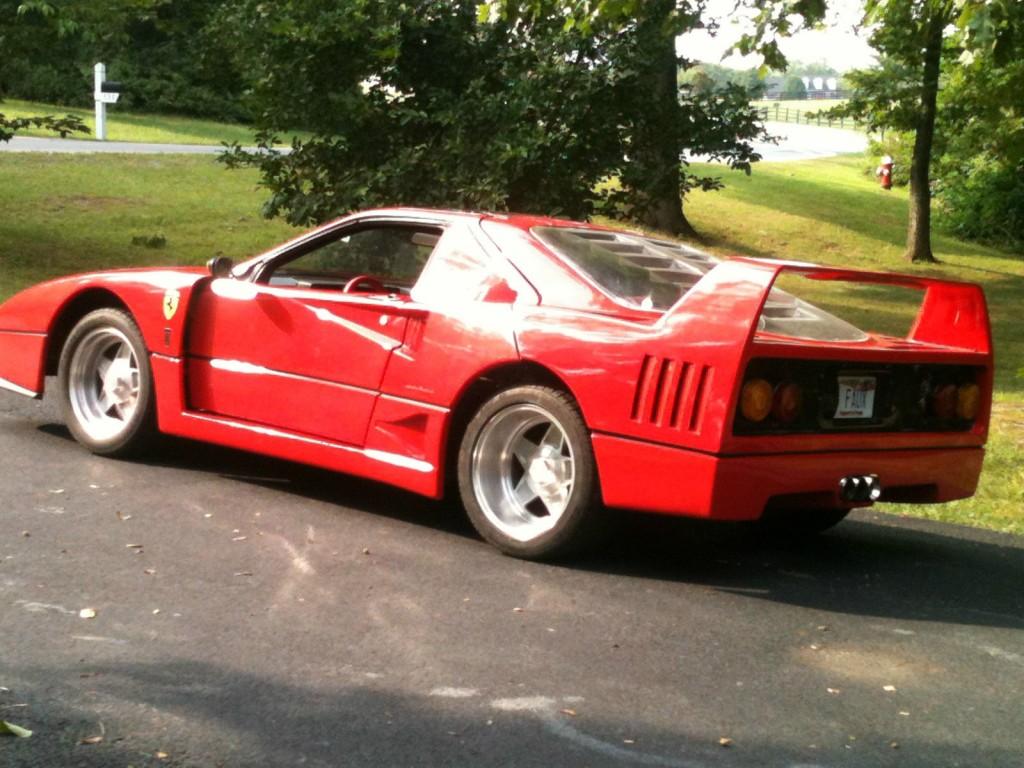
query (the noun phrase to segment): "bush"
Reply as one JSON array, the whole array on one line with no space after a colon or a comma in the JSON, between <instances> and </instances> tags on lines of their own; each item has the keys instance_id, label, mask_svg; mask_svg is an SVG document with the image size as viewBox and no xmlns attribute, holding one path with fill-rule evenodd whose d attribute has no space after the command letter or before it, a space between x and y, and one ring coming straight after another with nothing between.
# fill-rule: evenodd
<instances>
[{"instance_id":1,"label":"bush","mask_svg":"<svg viewBox=\"0 0 1024 768\"><path fill-rule=\"evenodd\" d=\"M935 216L937 224L960 237L1004 245L1024 245L1024 167L1012 167L982 153L969 159L966 163L957 167L948 166L948 157L944 158L941 176L935 190L936 209Z\"/></svg>"},{"instance_id":2,"label":"bush","mask_svg":"<svg viewBox=\"0 0 1024 768\"><path fill-rule=\"evenodd\" d=\"M8 97L66 106L88 107L92 105L92 73L83 73L74 63L67 62L59 65L35 63L23 60L14 60L4 65L0 92Z\"/></svg>"}]
</instances>

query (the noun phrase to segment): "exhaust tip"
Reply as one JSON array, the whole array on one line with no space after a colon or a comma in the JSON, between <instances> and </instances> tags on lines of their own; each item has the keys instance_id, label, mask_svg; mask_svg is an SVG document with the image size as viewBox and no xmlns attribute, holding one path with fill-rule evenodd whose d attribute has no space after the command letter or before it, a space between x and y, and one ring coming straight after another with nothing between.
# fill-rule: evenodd
<instances>
[{"instance_id":1,"label":"exhaust tip","mask_svg":"<svg viewBox=\"0 0 1024 768\"><path fill-rule=\"evenodd\" d=\"M848 502L876 502L882 494L882 487L877 474L869 475L853 475L842 478L839 482L839 495L841 500Z\"/></svg>"}]
</instances>

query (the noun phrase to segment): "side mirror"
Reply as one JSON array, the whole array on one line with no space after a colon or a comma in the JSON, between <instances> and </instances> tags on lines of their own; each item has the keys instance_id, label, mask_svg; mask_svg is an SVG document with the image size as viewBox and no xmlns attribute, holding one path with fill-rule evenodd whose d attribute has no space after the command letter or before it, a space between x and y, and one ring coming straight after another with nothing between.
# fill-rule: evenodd
<instances>
[{"instance_id":1,"label":"side mirror","mask_svg":"<svg viewBox=\"0 0 1024 768\"><path fill-rule=\"evenodd\" d=\"M216 256L207 261L207 267L211 275L215 278L224 278L231 277L234 264L231 258L224 256Z\"/></svg>"}]
</instances>

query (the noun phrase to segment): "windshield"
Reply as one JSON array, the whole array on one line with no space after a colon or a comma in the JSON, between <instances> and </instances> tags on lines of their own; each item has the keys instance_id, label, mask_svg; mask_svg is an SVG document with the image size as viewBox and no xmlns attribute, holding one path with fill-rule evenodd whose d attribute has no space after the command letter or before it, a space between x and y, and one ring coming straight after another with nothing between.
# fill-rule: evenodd
<instances>
[{"instance_id":1,"label":"windshield","mask_svg":"<svg viewBox=\"0 0 1024 768\"><path fill-rule=\"evenodd\" d=\"M532 231L542 242L575 267L614 299L636 309L665 311L671 307L720 261L709 254L680 243L621 232L559 227L536 227ZM825 341L859 341L868 338L862 330L787 292L772 288L758 322L758 331Z\"/></svg>"}]
</instances>

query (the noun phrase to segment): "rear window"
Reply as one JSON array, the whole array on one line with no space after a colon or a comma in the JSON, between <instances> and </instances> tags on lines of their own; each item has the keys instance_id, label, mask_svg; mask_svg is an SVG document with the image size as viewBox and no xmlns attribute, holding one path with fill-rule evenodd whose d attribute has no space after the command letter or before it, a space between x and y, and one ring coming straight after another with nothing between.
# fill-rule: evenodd
<instances>
[{"instance_id":1,"label":"rear window","mask_svg":"<svg viewBox=\"0 0 1024 768\"><path fill-rule=\"evenodd\" d=\"M532 232L545 244L572 264L612 297L635 308L662 310L668 309L717 263L710 255L684 245L625 233L557 227L536 227Z\"/></svg>"},{"instance_id":2,"label":"rear window","mask_svg":"<svg viewBox=\"0 0 1024 768\"><path fill-rule=\"evenodd\" d=\"M613 298L632 308L662 311L669 309L720 261L711 255L685 244L621 232L557 227L537 227L532 230L534 235ZM861 341L868 335L855 326L783 290L772 288L758 322L758 331L821 341Z\"/></svg>"}]
</instances>

